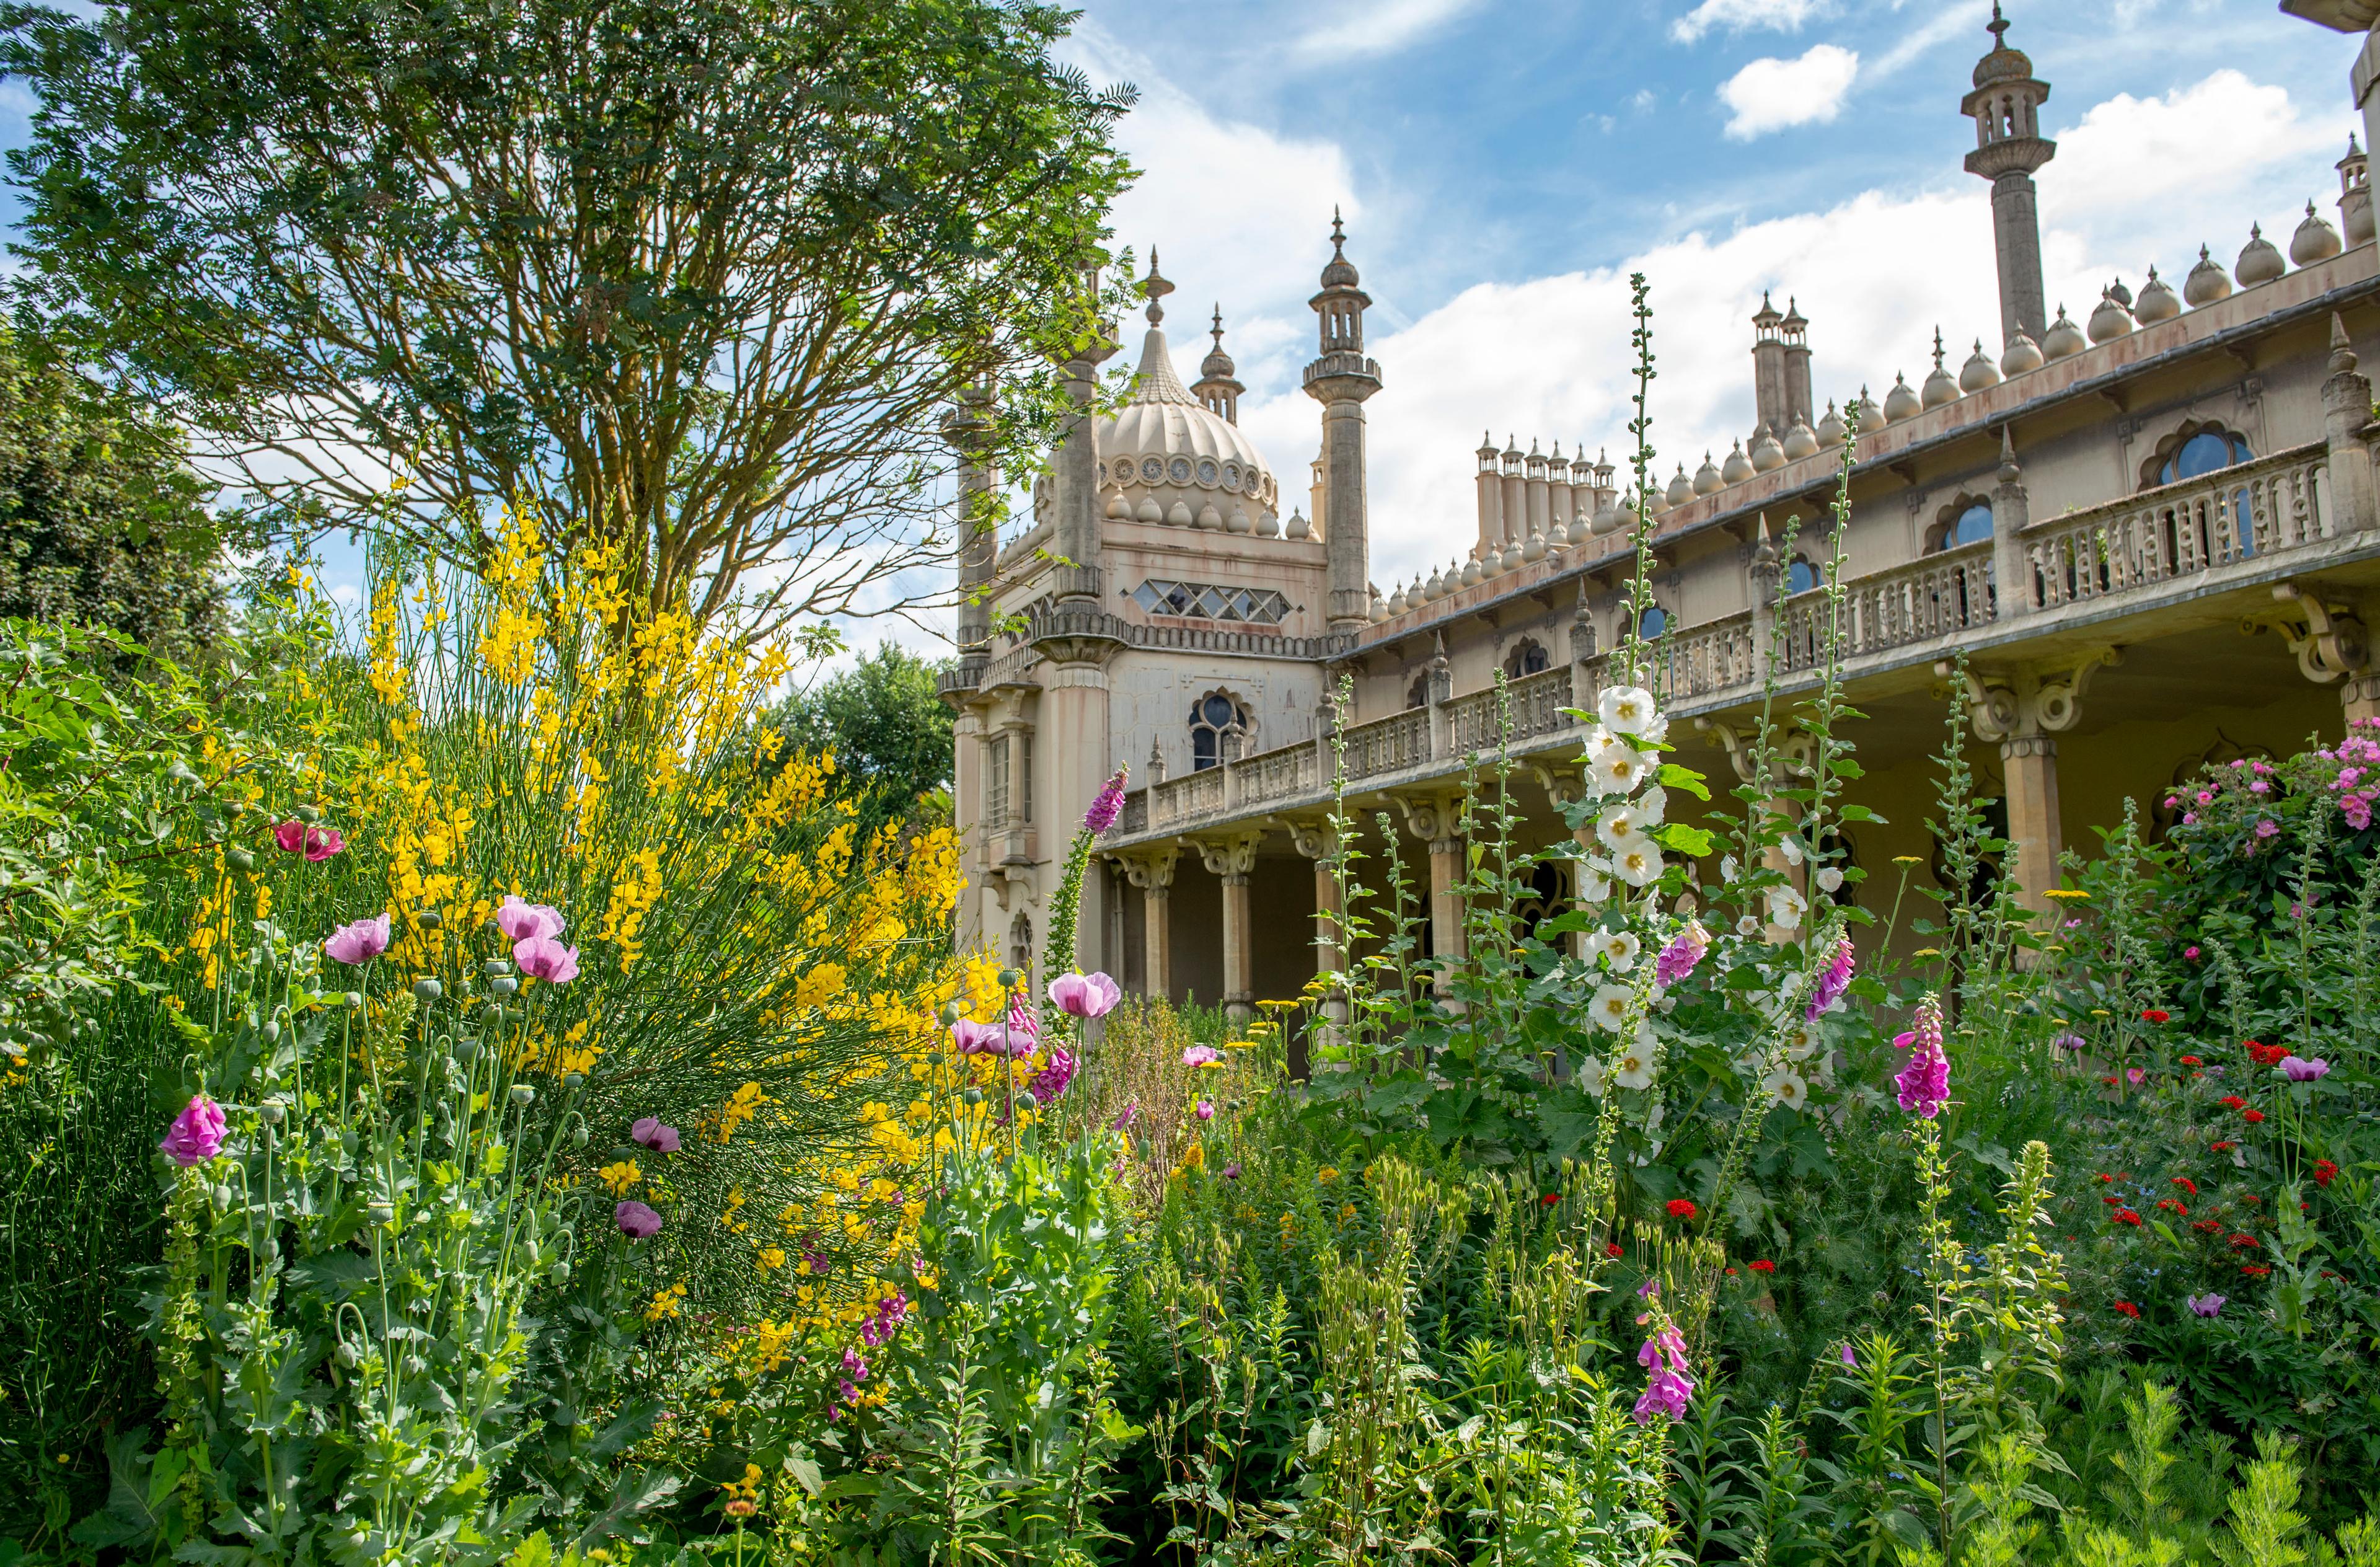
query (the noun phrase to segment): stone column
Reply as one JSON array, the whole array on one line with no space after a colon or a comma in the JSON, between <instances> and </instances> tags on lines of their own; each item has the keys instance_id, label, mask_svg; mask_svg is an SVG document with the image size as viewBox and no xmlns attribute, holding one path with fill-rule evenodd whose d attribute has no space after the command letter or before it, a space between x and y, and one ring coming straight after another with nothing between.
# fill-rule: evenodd
<instances>
[{"instance_id":1,"label":"stone column","mask_svg":"<svg viewBox=\"0 0 2380 1567\"><path fill-rule=\"evenodd\" d=\"M1567 820L1567 808L1584 797L1585 788L1583 777L1577 770L1556 763L1532 762L1530 771L1546 792L1551 806ZM1585 881L1591 873L1584 857L1572 862L1569 894L1574 906L1585 907ZM1583 850L1591 853L1597 844L1591 823L1571 830L1572 838ZM1586 931L1572 931L1567 943L1572 956L1583 959L1586 956Z\"/></svg>"},{"instance_id":2,"label":"stone column","mask_svg":"<svg viewBox=\"0 0 2380 1567\"><path fill-rule=\"evenodd\" d=\"M989 877L990 855L986 844L982 808L983 774L983 720L978 708L963 705L954 717L953 806L953 828L960 845L961 868L965 883L956 912L955 940L959 952L970 952L984 942L984 929L980 903Z\"/></svg>"},{"instance_id":3,"label":"stone column","mask_svg":"<svg viewBox=\"0 0 2380 1567\"><path fill-rule=\"evenodd\" d=\"M1315 924L1316 973L1322 978L1340 974L1347 966L1342 904L1336 857L1339 844L1330 821L1291 821L1292 843L1299 854L1314 862L1316 919ZM1343 994L1333 992L1323 1001L1318 1031L1326 1043L1337 1040L1349 1014Z\"/></svg>"},{"instance_id":4,"label":"stone column","mask_svg":"<svg viewBox=\"0 0 2380 1567\"><path fill-rule=\"evenodd\" d=\"M1483 435L1483 445L1475 454L1478 460L1476 482L1478 529L1475 557L1491 549L1501 550L1504 529L1500 469L1500 453L1491 440Z\"/></svg>"},{"instance_id":5,"label":"stone column","mask_svg":"<svg viewBox=\"0 0 2380 1567\"><path fill-rule=\"evenodd\" d=\"M1179 844L1166 844L1137 851L1125 858L1126 874L1132 884L1144 891L1144 987L1147 997L1171 1000L1170 894L1180 853Z\"/></svg>"},{"instance_id":6,"label":"stone column","mask_svg":"<svg viewBox=\"0 0 2380 1567\"><path fill-rule=\"evenodd\" d=\"M2329 458L2330 490L2336 532L2342 534L2380 527L2380 505L2376 505L2373 458L2359 434L2372 421L2373 386L2370 379L2357 372L2358 358L2350 344L2341 315L2334 311L2331 325L2329 375L2321 387Z\"/></svg>"},{"instance_id":7,"label":"stone column","mask_svg":"<svg viewBox=\"0 0 2380 1567\"><path fill-rule=\"evenodd\" d=\"M1750 676L1755 684L1765 679L1769 670L1775 634L1779 562L1765 511L1758 516L1756 534L1750 555L1747 573L1747 591L1750 613Z\"/></svg>"},{"instance_id":8,"label":"stone column","mask_svg":"<svg viewBox=\"0 0 2380 1567\"><path fill-rule=\"evenodd\" d=\"M1222 885L1222 935L1224 964L1224 1004L1227 1014L1238 1021L1254 1015L1252 976L1253 941L1249 886L1255 856L1261 833L1251 831L1220 840L1206 840L1199 843L1205 869L1219 877Z\"/></svg>"},{"instance_id":9,"label":"stone column","mask_svg":"<svg viewBox=\"0 0 2380 1567\"><path fill-rule=\"evenodd\" d=\"M1461 884L1464 878L1464 844L1461 826L1462 796L1450 794L1412 798L1398 796L1409 831L1427 844L1429 876L1432 956L1450 964L1458 964L1466 955L1465 908ZM1442 991L1448 988L1448 974L1442 973L1437 987Z\"/></svg>"},{"instance_id":10,"label":"stone column","mask_svg":"<svg viewBox=\"0 0 2380 1567\"><path fill-rule=\"evenodd\" d=\"M1321 273L1322 287L1308 302L1318 317L1318 355L1304 369L1304 390L1323 407L1322 468L1325 495L1322 516L1326 557L1328 628L1334 634L1354 634L1370 623L1370 597L1364 402L1381 388L1379 365L1364 355L1363 314L1372 301L1360 288L1357 271L1343 256L1343 233L1334 214L1334 257Z\"/></svg>"},{"instance_id":11,"label":"stone column","mask_svg":"<svg viewBox=\"0 0 2380 1567\"><path fill-rule=\"evenodd\" d=\"M2001 748L2019 902L2048 923L2056 918L2056 902L2046 894L2058 885L2063 847L2054 735L2070 730L2079 720L2082 692L2096 668L2118 661L2114 649L2098 649L2072 663L2053 667L1968 674L1971 716L1976 736ZM1951 665L1937 664L1937 674L1951 674Z\"/></svg>"},{"instance_id":12,"label":"stone column","mask_svg":"<svg viewBox=\"0 0 2380 1567\"><path fill-rule=\"evenodd\" d=\"M2340 693L2343 718L2348 725L2380 723L2380 674L2364 673L2350 676L2343 683Z\"/></svg>"},{"instance_id":13,"label":"stone column","mask_svg":"<svg viewBox=\"0 0 2380 1567\"><path fill-rule=\"evenodd\" d=\"M1994 538L1995 619L2006 620L2029 614L2034 612L2033 573L2022 534L2029 522L2029 500L2013 451L2010 427L2004 424L2001 430L2001 460L1991 501Z\"/></svg>"}]
</instances>

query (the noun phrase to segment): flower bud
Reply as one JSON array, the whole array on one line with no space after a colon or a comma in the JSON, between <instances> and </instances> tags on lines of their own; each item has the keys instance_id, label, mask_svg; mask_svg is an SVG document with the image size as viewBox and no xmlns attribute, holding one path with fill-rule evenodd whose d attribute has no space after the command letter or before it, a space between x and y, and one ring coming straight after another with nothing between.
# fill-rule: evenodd
<instances>
[{"instance_id":1,"label":"flower bud","mask_svg":"<svg viewBox=\"0 0 2380 1567\"><path fill-rule=\"evenodd\" d=\"M492 978L505 975L511 972L512 966L508 960L502 958L493 958L483 961L481 966L483 974Z\"/></svg>"},{"instance_id":2,"label":"flower bud","mask_svg":"<svg viewBox=\"0 0 2380 1567\"><path fill-rule=\"evenodd\" d=\"M563 1079L565 1089L574 1091L584 1082L584 1075L576 1071L565 1073Z\"/></svg>"},{"instance_id":3,"label":"flower bud","mask_svg":"<svg viewBox=\"0 0 2380 1567\"><path fill-rule=\"evenodd\" d=\"M1028 1111L1038 1108L1038 1099L1029 1089L1017 1094L1015 1102L1019 1109Z\"/></svg>"},{"instance_id":4,"label":"flower bud","mask_svg":"<svg viewBox=\"0 0 2380 1567\"><path fill-rule=\"evenodd\" d=\"M425 976L417 978L410 989L416 999L424 1002L436 1002L443 991L439 981L433 978Z\"/></svg>"},{"instance_id":5,"label":"flower bud","mask_svg":"<svg viewBox=\"0 0 2380 1567\"><path fill-rule=\"evenodd\" d=\"M312 804L300 804L296 808L294 813L298 819L310 824L319 822L322 815L320 808Z\"/></svg>"},{"instance_id":6,"label":"flower bud","mask_svg":"<svg viewBox=\"0 0 2380 1567\"><path fill-rule=\"evenodd\" d=\"M345 1003L349 1010L360 1010L364 1003L364 997L359 991L350 991L346 994Z\"/></svg>"},{"instance_id":7,"label":"flower bud","mask_svg":"<svg viewBox=\"0 0 2380 1567\"><path fill-rule=\"evenodd\" d=\"M1014 967L1002 969L998 976L998 981L1003 989L1013 990L1022 983L1024 977L1022 971Z\"/></svg>"},{"instance_id":8,"label":"flower bud","mask_svg":"<svg viewBox=\"0 0 2380 1567\"><path fill-rule=\"evenodd\" d=\"M267 1100L260 1108L260 1115L265 1124L277 1126L283 1123L285 1113L285 1106L281 1100Z\"/></svg>"},{"instance_id":9,"label":"flower bud","mask_svg":"<svg viewBox=\"0 0 2380 1567\"><path fill-rule=\"evenodd\" d=\"M233 847L226 850L226 861L233 869L242 872L253 871L255 864L254 855L243 847Z\"/></svg>"},{"instance_id":10,"label":"flower bud","mask_svg":"<svg viewBox=\"0 0 2380 1567\"><path fill-rule=\"evenodd\" d=\"M553 1264L549 1273L550 1280L556 1286L566 1285L571 1275L570 1264L565 1260L559 1260Z\"/></svg>"},{"instance_id":11,"label":"flower bud","mask_svg":"<svg viewBox=\"0 0 2380 1567\"><path fill-rule=\"evenodd\" d=\"M962 1102L971 1107L980 1105L983 1097L979 1089L969 1087L961 1094Z\"/></svg>"},{"instance_id":12,"label":"flower bud","mask_svg":"<svg viewBox=\"0 0 2380 1567\"><path fill-rule=\"evenodd\" d=\"M260 1032L264 1042L268 1045L277 1043L282 1030L277 1017L266 1021Z\"/></svg>"},{"instance_id":13,"label":"flower bud","mask_svg":"<svg viewBox=\"0 0 2380 1567\"><path fill-rule=\"evenodd\" d=\"M535 1091L532 1086L526 1084L516 1084L509 1088L508 1097L513 1104L519 1107L527 1107L535 1099Z\"/></svg>"},{"instance_id":14,"label":"flower bud","mask_svg":"<svg viewBox=\"0 0 2380 1567\"><path fill-rule=\"evenodd\" d=\"M587 1127L583 1122L574 1126L572 1137L573 1147L585 1148L589 1140Z\"/></svg>"},{"instance_id":15,"label":"flower bud","mask_svg":"<svg viewBox=\"0 0 2380 1567\"><path fill-rule=\"evenodd\" d=\"M431 930L440 929L443 926L443 917L434 910L417 910L414 917L415 922L420 929Z\"/></svg>"},{"instance_id":16,"label":"flower bud","mask_svg":"<svg viewBox=\"0 0 2380 1567\"><path fill-rule=\"evenodd\" d=\"M945 1004L939 1012L939 1019L945 1027L951 1026L959 1021L964 1013L956 1002L953 1002Z\"/></svg>"},{"instance_id":17,"label":"flower bud","mask_svg":"<svg viewBox=\"0 0 2380 1567\"><path fill-rule=\"evenodd\" d=\"M368 1206L368 1214L373 1222L385 1224L393 1221L395 1210L393 1205L385 1202L373 1202Z\"/></svg>"},{"instance_id":18,"label":"flower bud","mask_svg":"<svg viewBox=\"0 0 2380 1567\"><path fill-rule=\"evenodd\" d=\"M509 997L518 990L518 981L515 978L500 975L490 979L489 988L493 994L502 997Z\"/></svg>"}]
</instances>

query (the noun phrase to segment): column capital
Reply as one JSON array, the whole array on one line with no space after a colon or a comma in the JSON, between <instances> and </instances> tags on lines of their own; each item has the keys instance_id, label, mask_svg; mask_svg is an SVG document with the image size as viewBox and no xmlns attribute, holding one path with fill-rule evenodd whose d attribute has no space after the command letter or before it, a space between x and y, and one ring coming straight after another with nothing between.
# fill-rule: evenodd
<instances>
[{"instance_id":1,"label":"column capital","mask_svg":"<svg viewBox=\"0 0 2380 1567\"><path fill-rule=\"evenodd\" d=\"M1966 670L1965 676L1973 726L1977 738L1995 743L2034 738L2070 730L2080 721L2082 696L2096 669L2121 662L2121 650L2113 647L2103 647L2056 666L2031 666L1999 671ZM1949 679L1958 673L1954 664L1937 663L1937 674Z\"/></svg>"},{"instance_id":2,"label":"column capital","mask_svg":"<svg viewBox=\"0 0 2380 1567\"><path fill-rule=\"evenodd\" d=\"M1407 829L1416 837L1430 842L1432 853L1448 852L1446 847L1459 840L1461 812L1464 796L1460 791L1413 796L1400 795L1391 796L1402 813Z\"/></svg>"},{"instance_id":3,"label":"column capital","mask_svg":"<svg viewBox=\"0 0 2380 1567\"><path fill-rule=\"evenodd\" d=\"M1295 818L1276 816L1266 819L1269 823L1285 829L1289 833L1295 852L1307 859L1323 859L1335 853L1338 845L1336 833L1330 819Z\"/></svg>"},{"instance_id":4,"label":"column capital","mask_svg":"<svg viewBox=\"0 0 2380 1567\"><path fill-rule=\"evenodd\" d=\"M1155 896L1165 896L1170 891L1181 853L1179 843L1163 843L1133 850L1113 852L1109 857L1121 865L1131 883Z\"/></svg>"},{"instance_id":5,"label":"column capital","mask_svg":"<svg viewBox=\"0 0 2380 1567\"><path fill-rule=\"evenodd\" d=\"M1199 851L1203 864L1209 872L1229 881L1234 878L1245 880L1252 871L1256 851L1262 839L1261 830L1247 830L1220 837L1193 840Z\"/></svg>"}]
</instances>

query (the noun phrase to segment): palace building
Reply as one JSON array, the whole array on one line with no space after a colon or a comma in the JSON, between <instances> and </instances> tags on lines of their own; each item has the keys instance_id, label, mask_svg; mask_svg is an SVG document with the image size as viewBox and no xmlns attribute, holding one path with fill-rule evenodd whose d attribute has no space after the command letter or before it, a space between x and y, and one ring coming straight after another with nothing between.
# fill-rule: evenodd
<instances>
[{"instance_id":1,"label":"palace building","mask_svg":"<svg viewBox=\"0 0 2380 1567\"><path fill-rule=\"evenodd\" d=\"M1366 294L1336 221L1313 304L1318 348L1303 381L1319 413L1318 451L1290 484L1236 424L1241 386L1217 316L1196 380L1184 384L1163 326L1169 285L1152 253L1131 399L1113 416L1091 410L1097 357L1067 367L1079 408L1017 532L963 550L959 662L941 685L958 717L955 801L967 859L960 936L1031 964L1073 832L1104 778L1129 762L1135 786L1086 891L1077 956L1138 991L1232 1005L1293 994L1338 955L1318 941L1336 884L1322 869L1336 775L1371 845L1393 832L1427 906L1427 939L1441 954L1462 941L1460 807L1480 755L1509 754L1507 788L1541 844L1569 832L1558 808L1576 788L1580 727L1626 638L1645 638L1678 758L1727 789L1750 774L1744 737L1770 674L1788 697L1813 686L1847 402L1856 407L1840 660L1854 707L1860 800L1885 819L1844 830L1872 902L1932 871L1930 814L1954 655L1965 655L1979 782L2004 817L2017 879L2038 908L2063 854L2135 799L2154 818L2174 782L2206 761L2287 751L2380 711L2380 674L2364 628L2380 606L2374 392L2358 360L2380 348L2380 275L2365 156L2353 140L2286 244L2255 231L2228 264L2206 244L2184 276L2111 285L2078 322L2045 294L2034 180L2057 176L2039 113L2050 91L1998 13L1961 106L1977 131L1965 168L1991 183L2002 346L1959 357L1937 336L1931 374L1870 399L1859 376L1814 368L1810 322L1767 303L1751 322L1755 424L1724 458L1652 482L1655 605L1637 627L1624 623L1634 500L1612 463L1511 440L1476 449L1476 517L1444 519L1457 559L1385 594L1369 574L1365 402L1396 371L1366 354ZM2380 0L2286 0L2283 10L2368 37L2351 79L2369 132L2380 61ZM966 486L1000 481L967 459L966 420L951 421Z\"/></svg>"}]
</instances>

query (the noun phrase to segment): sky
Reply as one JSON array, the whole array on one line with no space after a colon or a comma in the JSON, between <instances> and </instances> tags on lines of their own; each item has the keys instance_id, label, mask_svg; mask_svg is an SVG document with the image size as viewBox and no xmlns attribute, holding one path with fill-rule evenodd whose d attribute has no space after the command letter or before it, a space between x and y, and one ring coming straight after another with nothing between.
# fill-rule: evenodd
<instances>
[{"instance_id":1,"label":"sky","mask_svg":"<svg viewBox=\"0 0 2380 1567\"><path fill-rule=\"evenodd\" d=\"M1077 0L1083 14L1062 54L1096 83L1132 82L1141 96L1119 135L1140 176L1115 206L1113 245L1162 256L1177 366L1195 378L1208 309L1220 304L1246 394L1241 419L1292 498L1302 501L1320 411L1297 387L1315 346L1314 293L1335 205L1374 305L1366 334L1385 387L1368 405L1373 575L1384 590L1462 554L1475 531L1472 455L1483 432L1624 454L1630 370L1627 276L1647 274L1656 315L1655 444L1659 475L1726 449L1753 424L1749 319L1766 288L1806 315L1819 402L1924 379L1938 326L1956 369L1977 341L2000 348L1987 184L1961 167L1975 134L1958 106L1985 47L1989 0ZM2279 14L2273 0L2009 0L2010 37L2053 88L2042 119L2058 152L2038 177L2049 298L2082 320L2113 278L2138 288L2152 263L2178 285L2204 244L2228 263L2257 222L2284 249L2310 198L2336 224L2336 163L2357 123L2346 78L2356 41ZM884 635L935 651L948 613L852 626L861 644ZM23 140L25 94L0 83L0 146ZM325 577L337 587L358 574L350 552L333 550Z\"/></svg>"}]
</instances>

